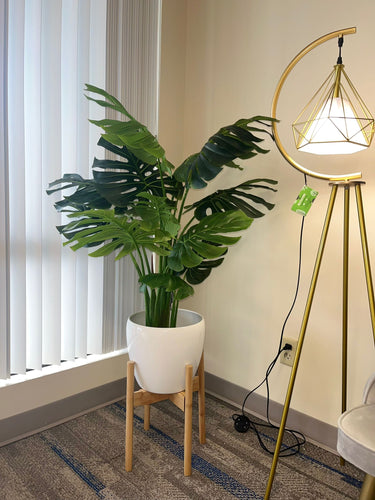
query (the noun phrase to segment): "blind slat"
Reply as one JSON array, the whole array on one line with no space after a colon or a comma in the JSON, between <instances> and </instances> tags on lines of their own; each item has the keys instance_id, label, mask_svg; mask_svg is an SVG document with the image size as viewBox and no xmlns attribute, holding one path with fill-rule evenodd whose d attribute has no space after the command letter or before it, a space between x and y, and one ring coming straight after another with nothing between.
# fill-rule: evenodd
<instances>
[{"instance_id":1,"label":"blind slat","mask_svg":"<svg viewBox=\"0 0 375 500\"><path fill-rule=\"evenodd\" d=\"M73 0L63 0L61 16L61 79L60 83L61 93L61 136L62 174L76 169L78 144L77 139L77 131L79 124L77 117L77 106L79 90L77 84L77 67L79 63L77 50L78 36L78 3ZM76 330L76 254L66 247L62 249L61 272L61 358L65 360L74 360L75 356ZM68 223L68 217L62 216L62 224Z\"/></svg>"},{"instance_id":2,"label":"blind slat","mask_svg":"<svg viewBox=\"0 0 375 500\"><path fill-rule=\"evenodd\" d=\"M24 60L25 78L28 84L23 86L25 109L24 123L25 137L25 217L26 257L27 261L26 272L26 366L30 369L42 369L42 307L41 301L42 291L42 240L41 236L42 204L42 197L37 195L42 192L42 173L40 168L42 160L42 147L40 134L41 124L41 83L40 72L34 71L34 67L40 67L41 61L41 0L36 0L32 5L29 1L25 5L25 24L24 28L25 36L24 48L25 52Z\"/></svg>"},{"instance_id":3,"label":"blind slat","mask_svg":"<svg viewBox=\"0 0 375 500\"><path fill-rule=\"evenodd\" d=\"M10 375L10 334L9 301L9 250L8 245L9 241L8 222L8 160L7 119L7 108L6 104L7 94L7 49L8 45L7 38L7 24L3 22L0 26L0 45L5 49L0 52L0 237L0 269L0 379L7 379ZM0 19L8 19L7 4L5 0L0 0Z\"/></svg>"},{"instance_id":4,"label":"blind slat","mask_svg":"<svg viewBox=\"0 0 375 500\"><path fill-rule=\"evenodd\" d=\"M26 373L26 333L25 329L26 317L26 254L25 231L25 154L23 146L24 142L24 103L23 86L19 83L24 81L24 22L25 10L23 1L17 0L9 3L9 32L13 35L9 37L8 46L8 147L9 175L9 237L10 259L10 319L11 335L10 339L11 357L11 370L18 373Z\"/></svg>"},{"instance_id":5,"label":"blind slat","mask_svg":"<svg viewBox=\"0 0 375 500\"><path fill-rule=\"evenodd\" d=\"M50 1L42 0L42 25L41 34L42 38L41 53L41 95L43 96L41 110L42 170L42 186L47 186L50 181L60 177L62 172L61 123L61 33L61 11L62 7L61 0ZM43 267L42 290L43 318L43 364L59 364L61 359L61 255L62 251L59 239L51 229L60 224L60 217L53 208L51 199L48 199L42 192L43 202L42 230L43 248Z\"/></svg>"}]
</instances>

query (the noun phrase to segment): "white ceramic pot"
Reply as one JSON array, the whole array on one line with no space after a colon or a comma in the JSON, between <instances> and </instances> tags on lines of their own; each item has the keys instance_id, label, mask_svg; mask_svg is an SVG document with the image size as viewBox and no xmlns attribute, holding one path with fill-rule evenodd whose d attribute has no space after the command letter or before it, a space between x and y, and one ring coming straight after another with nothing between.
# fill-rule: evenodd
<instances>
[{"instance_id":1,"label":"white ceramic pot","mask_svg":"<svg viewBox=\"0 0 375 500\"><path fill-rule=\"evenodd\" d=\"M127 348L129 355L129 359L135 362L135 377L141 388L153 393L166 394L182 391L185 387L185 364L192 364L194 375L197 370L203 350L205 331L205 323L201 315L192 311L182 309L178 312L176 328L162 328L145 326L145 312L139 312L130 316L127 322Z\"/></svg>"}]
</instances>

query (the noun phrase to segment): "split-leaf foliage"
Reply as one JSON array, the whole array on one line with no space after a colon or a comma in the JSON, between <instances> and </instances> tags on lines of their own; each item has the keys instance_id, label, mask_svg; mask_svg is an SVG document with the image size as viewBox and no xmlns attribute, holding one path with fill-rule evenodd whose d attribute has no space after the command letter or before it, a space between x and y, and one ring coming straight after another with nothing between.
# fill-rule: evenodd
<instances>
[{"instance_id":1,"label":"split-leaf foliage","mask_svg":"<svg viewBox=\"0 0 375 500\"><path fill-rule=\"evenodd\" d=\"M238 162L269 152L260 146L264 135L272 136L270 130L272 119L265 116L242 119L221 129L210 137L199 152L190 156L176 168L167 160L164 149L146 127L135 119L117 99L102 89L86 84L87 98L104 107L122 114L124 119L89 120L102 129L99 145L109 152L112 159L94 159L92 167L93 178L85 179L76 173L67 174L49 184L48 195L60 191L64 196L54 204L58 211L67 212L71 221L57 228L66 238L73 251L83 247L96 247L90 254L94 258L116 253L116 260L128 256L134 264L145 300L147 326L175 326L179 301L193 294L193 286L202 283L210 274L212 270L222 264L230 246L240 239L239 232L248 228L254 219L264 216L264 209L270 210L275 206L255 192L274 191L275 180L265 178L248 180L234 187L218 190L188 205L187 196L190 190L204 188L225 168L244 169Z\"/></svg>"}]
</instances>

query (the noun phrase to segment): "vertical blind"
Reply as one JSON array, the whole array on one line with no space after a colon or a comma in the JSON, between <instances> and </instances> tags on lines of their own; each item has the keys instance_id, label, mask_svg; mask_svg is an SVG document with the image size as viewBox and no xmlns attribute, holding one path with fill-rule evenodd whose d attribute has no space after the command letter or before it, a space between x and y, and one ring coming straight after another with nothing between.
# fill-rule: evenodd
<instances>
[{"instance_id":1,"label":"vertical blind","mask_svg":"<svg viewBox=\"0 0 375 500\"><path fill-rule=\"evenodd\" d=\"M153 134L157 134L158 103L159 89L159 66L161 7L161 0L108 0L107 17L107 88L110 93L118 97L126 106L131 114L147 126ZM115 262L112 256L105 259L105 271L104 276L106 293L104 299L104 352L118 349L126 345L125 334L126 320L130 313L143 309L143 295L137 293L138 289L137 276L130 259L123 259ZM135 293L128 292L135 289ZM116 118L121 120L121 115Z\"/></svg>"},{"instance_id":2,"label":"vertical blind","mask_svg":"<svg viewBox=\"0 0 375 500\"><path fill-rule=\"evenodd\" d=\"M160 0L4 0L0 0L2 57L1 99L0 190L0 378L5 378L47 365L121 348L124 344L124 324L130 311L141 306L134 271L124 263L116 263L110 258L105 260L89 258L84 248L76 253L65 247L55 227L64 222L65 215L55 212L52 198L46 195L47 184L67 172L76 172L86 178L91 176L90 168L94 156L103 157L103 151L96 145L100 130L89 125L88 118L101 119L104 110L82 96L85 82L104 88L124 100L130 108L140 101L144 107L143 116L137 116L156 131ZM123 88L136 89L133 95L123 95Z\"/></svg>"},{"instance_id":3,"label":"vertical blind","mask_svg":"<svg viewBox=\"0 0 375 500\"><path fill-rule=\"evenodd\" d=\"M6 378L10 372L9 326L9 253L8 244L9 240L8 233L8 193L7 189L8 181L7 168L8 164L7 151L7 109L6 105L7 87L6 77L7 71L7 23L3 22L0 26L0 46L2 49L0 52L0 156L0 378ZM7 20L7 4L4 0L0 0L0 19Z\"/></svg>"}]
</instances>

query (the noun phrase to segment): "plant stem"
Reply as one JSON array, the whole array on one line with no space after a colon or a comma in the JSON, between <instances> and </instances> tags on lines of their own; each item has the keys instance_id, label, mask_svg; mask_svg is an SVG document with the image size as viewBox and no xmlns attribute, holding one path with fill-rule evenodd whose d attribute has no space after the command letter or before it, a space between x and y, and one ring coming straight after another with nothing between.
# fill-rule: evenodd
<instances>
[{"instance_id":1,"label":"plant stem","mask_svg":"<svg viewBox=\"0 0 375 500\"><path fill-rule=\"evenodd\" d=\"M177 219L179 223L181 220L182 215L186 200L189 190L188 186L187 188L185 183L185 191L183 197L181 201L181 205L180 206L178 218Z\"/></svg>"},{"instance_id":2,"label":"plant stem","mask_svg":"<svg viewBox=\"0 0 375 500\"><path fill-rule=\"evenodd\" d=\"M133 254L134 253L130 253L130 256L132 260L134 266L137 272L139 278L141 278L144 274L144 270L143 273L138 263Z\"/></svg>"},{"instance_id":3,"label":"plant stem","mask_svg":"<svg viewBox=\"0 0 375 500\"><path fill-rule=\"evenodd\" d=\"M151 322L152 314L150 314L150 297L147 288L144 290L145 304L145 320L146 326L151 326Z\"/></svg>"},{"instance_id":4,"label":"plant stem","mask_svg":"<svg viewBox=\"0 0 375 500\"><path fill-rule=\"evenodd\" d=\"M180 239L183 234L184 234L195 219L195 216L193 216L184 227L181 232L179 236Z\"/></svg>"},{"instance_id":5,"label":"plant stem","mask_svg":"<svg viewBox=\"0 0 375 500\"><path fill-rule=\"evenodd\" d=\"M160 161L159 157L157 160L158 168L160 175L160 179L162 190L163 197L166 197L166 194L164 182L164 176L163 172L161 168Z\"/></svg>"},{"instance_id":6,"label":"plant stem","mask_svg":"<svg viewBox=\"0 0 375 500\"><path fill-rule=\"evenodd\" d=\"M174 299L171 310L170 327L176 327L177 316L178 312L179 300Z\"/></svg>"},{"instance_id":7,"label":"plant stem","mask_svg":"<svg viewBox=\"0 0 375 500\"><path fill-rule=\"evenodd\" d=\"M155 324L153 324L153 320L155 317L155 312L156 296L156 292L155 290L151 290L151 295L150 299L148 303L148 309L146 306L146 312L148 316L148 323L145 324L148 326L155 326ZM148 294L148 289L147 292Z\"/></svg>"},{"instance_id":8,"label":"plant stem","mask_svg":"<svg viewBox=\"0 0 375 500\"><path fill-rule=\"evenodd\" d=\"M143 254L143 258L146 264L147 270L147 271L150 275L152 272L152 270L150 264L150 260L146 250L143 246L142 248ZM152 259L152 254L151 257Z\"/></svg>"}]
</instances>

